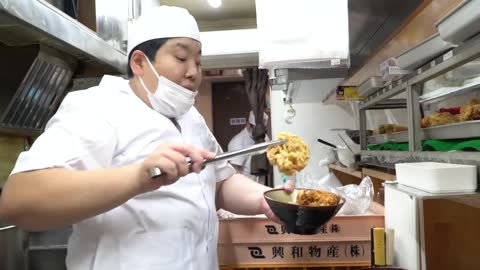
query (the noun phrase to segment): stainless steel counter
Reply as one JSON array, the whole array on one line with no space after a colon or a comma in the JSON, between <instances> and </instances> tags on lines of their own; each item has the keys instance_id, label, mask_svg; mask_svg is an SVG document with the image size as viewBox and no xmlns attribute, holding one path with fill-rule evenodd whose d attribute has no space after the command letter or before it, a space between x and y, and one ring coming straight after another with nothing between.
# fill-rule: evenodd
<instances>
[{"instance_id":1,"label":"stainless steel counter","mask_svg":"<svg viewBox=\"0 0 480 270\"><path fill-rule=\"evenodd\" d=\"M71 227L60 228L43 232L27 232L14 226L7 226L0 221L0 270L66 270L66 266L65 262L67 251L67 242L72 230Z\"/></svg>"}]
</instances>

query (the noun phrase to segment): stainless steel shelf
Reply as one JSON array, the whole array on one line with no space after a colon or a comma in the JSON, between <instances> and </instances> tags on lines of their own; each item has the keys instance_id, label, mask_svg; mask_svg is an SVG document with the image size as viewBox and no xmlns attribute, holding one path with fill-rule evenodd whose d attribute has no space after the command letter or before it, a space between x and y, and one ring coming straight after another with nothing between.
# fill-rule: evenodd
<instances>
[{"instance_id":1,"label":"stainless steel shelf","mask_svg":"<svg viewBox=\"0 0 480 270\"><path fill-rule=\"evenodd\" d=\"M402 53L396 58L399 67L406 70L415 70L420 66L424 65L424 63L446 51L454 47L454 45L448 43L442 40L439 34L437 33L422 42Z\"/></svg>"},{"instance_id":2,"label":"stainless steel shelf","mask_svg":"<svg viewBox=\"0 0 480 270\"><path fill-rule=\"evenodd\" d=\"M469 138L480 137L480 120L475 121L471 121L455 123L445 125L426 128L423 129L423 132L426 138L435 139L462 139Z\"/></svg>"},{"instance_id":3,"label":"stainless steel shelf","mask_svg":"<svg viewBox=\"0 0 480 270\"><path fill-rule=\"evenodd\" d=\"M408 132L406 131L401 131L403 132L398 132L386 134L375 135L367 137L367 140L369 144L380 144L388 142L408 142Z\"/></svg>"},{"instance_id":4,"label":"stainless steel shelf","mask_svg":"<svg viewBox=\"0 0 480 270\"><path fill-rule=\"evenodd\" d=\"M479 89L480 87L480 80L475 80L465 85L458 87L444 87L426 94L420 96L420 103L428 103L441 100L441 99L446 97L448 96L464 94L464 93Z\"/></svg>"},{"instance_id":5,"label":"stainless steel shelf","mask_svg":"<svg viewBox=\"0 0 480 270\"><path fill-rule=\"evenodd\" d=\"M427 152L429 151L421 152L397 151L375 151L363 150L361 153L361 163L369 165L387 168L394 169L396 163L409 162L422 162L429 161L462 164L478 165L480 171L480 155L476 152L465 152L461 151L451 152Z\"/></svg>"},{"instance_id":6,"label":"stainless steel shelf","mask_svg":"<svg viewBox=\"0 0 480 270\"><path fill-rule=\"evenodd\" d=\"M407 86L422 83L479 57L480 57L480 35L473 38L462 46L457 47L438 57L434 60L425 64L414 73L403 77L371 95L359 106L360 110L368 109L378 103L388 99L406 90ZM444 90L421 97L424 102L432 99L441 97L450 94L454 89L450 89L448 90ZM468 89L464 90L471 90L470 87L477 87L478 83L473 85L467 85ZM456 91L462 91L465 87L456 89Z\"/></svg>"},{"instance_id":7,"label":"stainless steel shelf","mask_svg":"<svg viewBox=\"0 0 480 270\"><path fill-rule=\"evenodd\" d=\"M412 152L411 162L423 162L428 161L449 163L460 164L464 164L477 165L479 172L480 170L480 156L478 152L465 152L461 151L449 152L430 152L427 151L423 152Z\"/></svg>"},{"instance_id":8,"label":"stainless steel shelf","mask_svg":"<svg viewBox=\"0 0 480 270\"><path fill-rule=\"evenodd\" d=\"M462 45L449 51L438 57L434 60L427 64L417 70L417 75L412 78L408 81L410 85L418 84L423 83L453 69L477 58L480 57L480 35L478 35L473 38Z\"/></svg>"},{"instance_id":9,"label":"stainless steel shelf","mask_svg":"<svg viewBox=\"0 0 480 270\"><path fill-rule=\"evenodd\" d=\"M380 102L388 99L397 95L402 92L406 90L407 86L407 82L402 81L402 79L399 80L395 82L396 86L394 88L393 83L389 86L382 89L378 91L372 95L365 101L361 104L360 103L359 109L362 110L368 109L376 104Z\"/></svg>"},{"instance_id":10,"label":"stainless steel shelf","mask_svg":"<svg viewBox=\"0 0 480 270\"><path fill-rule=\"evenodd\" d=\"M420 104L437 101L450 96L480 89L480 81L472 81L461 87L444 88L421 96L422 84L429 80L480 57L480 34L461 45L424 64L412 74L407 75L375 93L359 106L359 112L361 136L361 163L370 165L389 168L393 168L397 162L430 161L471 164L479 165L480 171L480 154L476 152L421 152L421 139L458 139L480 137L480 121L472 121L422 129L420 125ZM367 137L366 130L366 111L385 108L384 104L389 102L392 97L403 91L407 93L408 132L394 135L389 134L376 137ZM396 151L366 151L368 143L379 143L387 141L405 141L409 143L409 151L402 152ZM404 135L408 136L406 141Z\"/></svg>"},{"instance_id":11,"label":"stainless steel shelf","mask_svg":"<svg viewBox=\"0 0 480 270\"><path fill-rule=\"evenodd\" d=\"M379 151L361 150L361 163L367 165L392 169L395 169L395 164L402 162L407 162L411 161L411 153L407 151Z\"/></svg>"},{"instance_id":12,"label":"stainless steel shelf","mask_svg":"<svg viewBox=\"0 0 480 270\"><path fill-rule=\"evenodd\" d=\"M389 99L380 102L370 107L369 106L369 110L386 109L402 109L407 108L407 100L405 99Z\"/></svg>"},{"instance_id":13,"label":"stainless steel shelf","mask_svg":"<svg viewBox=\"0 0 480 270\"><path fill-rule=\"evenodd\" d=\"M475 138L480 137L480 119L475 121L470 121L455 123L444 125L420 129L420 136L419 134L421 140L426 139L439 139L437 140L460 139ZM367 139L368 144L380 144L388 142L408 142L408 131L404 131L400 132L393 133L368 136Z\"/></svg>"}]
</instances>

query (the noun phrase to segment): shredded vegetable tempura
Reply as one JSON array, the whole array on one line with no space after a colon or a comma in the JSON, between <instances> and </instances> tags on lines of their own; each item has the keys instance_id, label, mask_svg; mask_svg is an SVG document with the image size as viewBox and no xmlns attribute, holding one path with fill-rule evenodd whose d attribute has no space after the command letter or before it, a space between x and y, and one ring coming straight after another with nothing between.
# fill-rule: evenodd
<instances>
[{"instance_id":1,"label":"shredded vegetable tempura","mask_svg":"<svg viewBox=\"0 0 480 270\"><path fill-rule=\"evenodd\" d=\"M309 206L333 206L338 204L339 202L339 197L336 195L332 193L318 190L299 190L299 191L296 198L296 203L300 205Z\"/></svg>"},{"instance_id":2,"label":"shredded vegetable tempura","mask_svg":"<svg viewBox=\"0 0 480 270\"><path fill-rule=\"evenodd\" d=\"M283 145L279 145L270 147L267 151L267 157L272 164L278 167L279 171L287 175L291 175L305 168L308 163L309 159L309 150L307 146L303 140L298 136L286 133L279 133L277 137L279 139L284 139L287 141Z\"/></svg>"}]
</instances>

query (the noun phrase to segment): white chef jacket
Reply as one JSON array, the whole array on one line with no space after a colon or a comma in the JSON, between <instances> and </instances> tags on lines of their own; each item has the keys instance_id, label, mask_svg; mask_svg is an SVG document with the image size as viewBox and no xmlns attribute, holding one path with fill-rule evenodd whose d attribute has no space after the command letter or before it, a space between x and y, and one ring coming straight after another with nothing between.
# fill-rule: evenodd
<instances>
[{"instance_id":1,"label":"white chef jacket","mask_svg":"<svg viewBox=\"0 0 480 270\"><path fill-rule=\"evenodd\" d=\"M250 137L247 127L243 129L231 139L228 145L228 151L234 151L238 150L254 145L255 141ZM256 176L250 174L251 172L251 155L245 156L238 156L234 157L229 160L232 165L240 166L240 173L254 180L256 179Z\"/></svg>"},{"instance_id":2,"label":"white chef jacket","mask_svg":"<svg viewBox=\"0 0 480 270\"><path fill-rule=\"evenodd\" d=\"M238 150L254 145L255 141L251 138L247 128L247 126L231 139L228 145L228 151L234 151ZM258 182L263 179L260 179L256 175L251 175L251 161L252 157L249 155L244 156L237 156L230 159L229 162L234 165L240 166L240 173L245 176L249 177L249 178ZM266 134L265 141L271 141Z\"/></svg>"},{"instance_id":3,"label":"white chef jacket","mask_svg":"<svg viewBox=\"0 0 480 270\"><path fill-rule=\"evenodd\" d=\"M181 178L174 184L134 197L127 202L107 212L73 225L73 231L68 243L67 266L68 270L156 270L160 269L177 270L218 269L217 249L218 231L218 221L215 204L215 193L216 183L229 177L234 174L234 169L225 162L207 166L199 175L193 173ZM29 151L21 153L12 173L54 167L82 170L115 167L140 162L156 149L161 142L168 141L188 144L219 153L221 148L209 130L202 116L193 108L177 120L182 132L180 132L170 120L149 107L138 98L129 87L128 81L117 77L105 76L99 86L85 90L68 93L58 111L49 121L45 131L35 142Z\"/></svg>"}]
</instances>

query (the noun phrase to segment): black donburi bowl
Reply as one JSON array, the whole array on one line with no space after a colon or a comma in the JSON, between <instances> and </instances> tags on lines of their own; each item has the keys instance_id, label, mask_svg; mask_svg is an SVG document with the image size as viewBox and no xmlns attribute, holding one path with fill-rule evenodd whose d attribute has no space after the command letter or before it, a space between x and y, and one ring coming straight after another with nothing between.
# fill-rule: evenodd
<instances>
[{"instance_id":1,"label":"black donburi bowl","mask_svg":"<svg viewBox=\"0 0 480 270\"><path fill-rule=\"evenodd\" d=\"M264 193L265 199L275 215L284 223L286 232L303 235L310 235L319 233L322 226L328 222L331 218L335 216L345 203L345 199L340 196L339 204L332 206L301 206L294 203L295 201L296 195L299 189L295 189L295 191L289 194L282 189L272 189Z\"/></svg>"}]
</instances>

